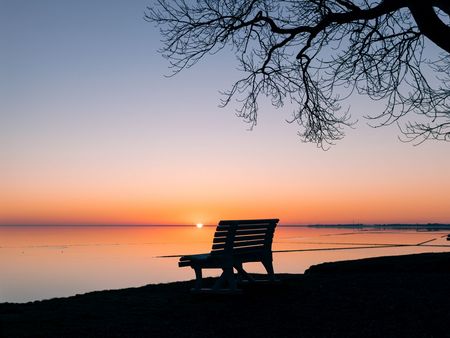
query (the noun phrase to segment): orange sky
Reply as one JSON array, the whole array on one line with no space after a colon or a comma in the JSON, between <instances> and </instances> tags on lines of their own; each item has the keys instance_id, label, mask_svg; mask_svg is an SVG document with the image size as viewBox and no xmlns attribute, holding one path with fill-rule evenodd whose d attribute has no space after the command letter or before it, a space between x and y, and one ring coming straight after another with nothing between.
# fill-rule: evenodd
<instances>
[{"instance_id":1,"label":"orange sky","mask_svg":"<svg viewBox=\"0 0 450 338\"><path fill-rule=\"evenodd\" d=\"M277 153L273 157L276 163L264 166L264 157L243 158L239 166L221 165L212 161L196 168L190 163L191 169L181 170L175 169L182 167L178 160L169 161L157 169L147 166L138 169L118 166L93 172L92 167L79 168L75 171L68 166L25 168L21 171L10 171L0 193L0 224L192 224L196 223L215 224L219 219L279 217L282 224L332 223L378 223L405 222L409 223L450 222L450 185L447 175L449 166L445 157L435 166L419 161L413 167L402 157L395 158L396 151L417 152L417 148L398 144L387 149L384 154L391 157L388 164L381 164L376 160L362 160L359 153L352 154L362 162L352 160L345 147L327 152L314 149L310 154L311 164L303 168L303 160ZM339 162L335 158L346 158L346 162ZM420 152L433 148L427 145ZM286 158L284 165L277 164Z\"/></svg>"}]
</instances>

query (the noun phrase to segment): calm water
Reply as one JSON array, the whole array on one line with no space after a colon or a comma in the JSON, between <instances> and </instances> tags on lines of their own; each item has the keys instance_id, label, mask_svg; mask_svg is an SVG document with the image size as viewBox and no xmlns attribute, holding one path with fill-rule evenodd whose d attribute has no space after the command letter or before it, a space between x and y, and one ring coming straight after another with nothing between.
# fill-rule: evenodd
<instances>
[{"instance_id":1,"label":"calm water","mask_svg":"<svg viewBox=\"0 0 450 338\"><path fill-rule=\"evenodd\" d=\"M178 268L177 263L178 257L162 258L158 256L177 255L209 252L215 227L206 227L199 229L192 227L0 227L0 302L21 302L73 295L90 291L140 286L147 284L193 279L194 275L190 268ZM450 242L446 241L446 236L450 231L438 231L350 229L294 227L278 227L274 239L274 265L276 272L301 273L311 265L322 262L388 255L398 255L410 253L450 251ZM263 268L257 264L247 264L249 272L263 272ZM219 270L207 270L206 276L219 275Z\"/></svg>"}]
</instances>

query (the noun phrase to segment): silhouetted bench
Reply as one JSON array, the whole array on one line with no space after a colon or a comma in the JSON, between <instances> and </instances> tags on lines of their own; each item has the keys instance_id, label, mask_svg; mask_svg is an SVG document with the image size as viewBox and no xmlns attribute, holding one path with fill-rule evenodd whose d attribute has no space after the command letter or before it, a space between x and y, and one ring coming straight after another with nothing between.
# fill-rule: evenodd
<instances>
[{"instance_id":1,"label":"silhouetted bench","mask_svg":"<svg viewBox=\"0 0 450 338\"><path fill-rule=\"evenodd\" d=\"M179 267L191 266L195 271L196 277L195 288L191 291L198 292L234 292L238 291L236 282L241 281L255 282L255 279L243 269L243 263L252 262L261 262L267 271L269 281L275 280L272 262L272 252L271 248L275 229L279 219L257 219L255 220L223 220L219 222L215 233L211 252L206 254L189 255L181 257L179 263ZM211 289L202 289L202 269L207 269L210 268L220 268L224 271ZM224 288L225 283L228 283L228 288ZM236 276L233 269L237 270Z\"/></svg>"}]
</instances>

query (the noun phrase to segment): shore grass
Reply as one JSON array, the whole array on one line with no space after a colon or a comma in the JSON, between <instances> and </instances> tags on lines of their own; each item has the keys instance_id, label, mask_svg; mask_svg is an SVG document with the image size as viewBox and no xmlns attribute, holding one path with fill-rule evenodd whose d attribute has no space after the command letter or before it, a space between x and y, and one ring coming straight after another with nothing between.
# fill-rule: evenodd
<instances>
[{"instance_id":1,"label":"shore grass","mask_svg":"<svg viewBox=\"0 0 450 338\"><path fill-rule=\"evenodd\" d=\"M376 258L321 264L312 267L303 274L278 274L281 282L274 284L246 285L242 295L192 295L189 291L194 281L169 283L118 290L93 292L66 298L59 298L22 304L0 303L0 337L227 337L450 337L450 252L401 256Z\"/></svg>"}]
</instances>

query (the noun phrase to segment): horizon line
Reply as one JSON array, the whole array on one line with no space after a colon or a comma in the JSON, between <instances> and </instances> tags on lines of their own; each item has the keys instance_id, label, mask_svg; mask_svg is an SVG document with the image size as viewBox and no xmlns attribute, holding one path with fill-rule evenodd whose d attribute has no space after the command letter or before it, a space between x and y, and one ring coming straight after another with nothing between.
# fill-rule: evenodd
<instances>
[{"instance_id":1,"label":"horizon line","mask_svg":"<svg viewBox=\"0 0 450 338\"><path fill-rule=\"evenodd\" d=\"M371 227L394 226L402 227L406 226L419 227L445 226L450 227L450 223L431 222L423 223L403 223L395 222L393 223L312 223L294 224L290 223L286 224L278 224L278 226L287 227ZM60 226L73 227L191 227L196 225L194 224L109 224L105 223L99 224L54 224L56 223L48 224L43 223L41 224L0 224L0 227L56 227ZM214 227L218 224L203 224L204 227Z\"/></svg>"}]
</instances>

